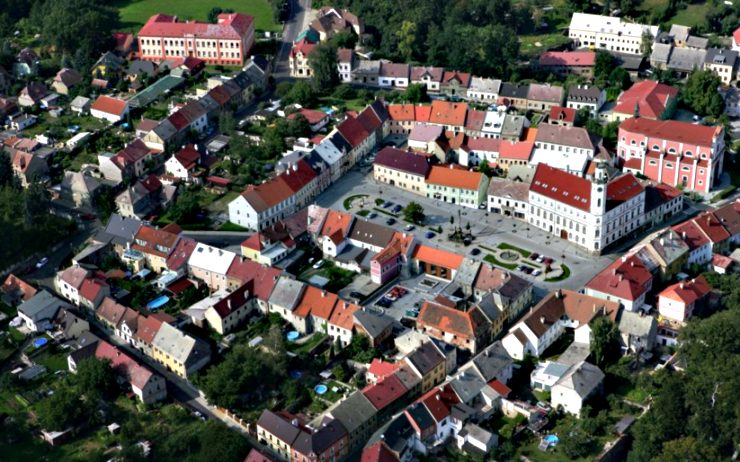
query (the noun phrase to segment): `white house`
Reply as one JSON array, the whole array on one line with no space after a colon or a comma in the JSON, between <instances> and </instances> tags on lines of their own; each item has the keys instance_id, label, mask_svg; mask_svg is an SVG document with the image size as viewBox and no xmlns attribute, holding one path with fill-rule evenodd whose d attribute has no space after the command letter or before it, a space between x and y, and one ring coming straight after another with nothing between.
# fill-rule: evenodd
<instances>
[{"instance_id":1,"label":"white house","mask_svg":"<svg viewBox=\"0 0 740 462\"><path fill-rule=\"evenodd\" d=\"M634 254L630 256L624 256L618 259L592 278L585 286L585 294L604 299L618 301L627 311L635 311L641 308L645 303L645 298L652 288L653 275L638 256Z\"/></svg>"},{"instance_id":2,"label":"white house","mask_svg":"<svg viewBox=\"0 0 740 462\"><path fill-rule=\"evenodd\" d=\"M228 288L227 273L232 261L238 256L233 252L221 249L202 243L198 243L188 259L188 268L191 275L203 281L207 286L213 290L218 290Z\"/></svg>"},{"instance_id":3,"label":"white house","mask_svg":"<svg viewBox=\"0 0 740 462\"><path fill-rule=\"evenodd\" d=\"M616 17L582 13L573 13L569 28L569 38L575 42L577 46L616 52L641 55L643 38L652 43L659 33L659 27L628 22Z\"/></svg>"},{"instance_id":4,"label":"white house","mask_svg":"<svg viewBox=\"0 0 740 462\"><path fill-rule=\"evenodd\" d=\"M110 97L105 95L101 95L95 100L90 109L90 113L92 117L106 120L111 123L117 123L124 119L128 113L129 109L127 101L121 99Z\"/></svg>"},{"instance_id":5,"label":"white house","mask_svg":"<svg viewBox=\"0 0 740 462\"><path fill-rule=\"evenodd\" d=\"M229 203L229 220L233 223L254 230L261 230L273 224L279 220L293 213L295 209L295 196L289 186L278 176L259 185L250 185L239 196Z\"/></svg>"},{"instance_id":6,"label":"white house","mask_svg":"<svg viewBox=\"0 0 740 462\"><path fill-rule=\"evenodd\" d=\"M168 174L184 181L191 181L194 179L193 174L198 166L200 159L200 154L193 145L188 145L170 157L165 163L165 169Z\"/></svg>"},{"instance_id":7,"label":"white house","mask_svg":"<svg viewBox=\"0 0 740 462\"><path fill-rule=\"evenodd\" d=\"M530 163L534 165L545 163L552 167L566 171L581 174L585 171L587 163L595 156L595 148L587 130L580 127L571 127L549 124L541 124L538 128L535 140L535 148Z\"/></svg>"},{"instance_id":8,"label":"white house","mask_svg":"<svg viewBox=\"0 0 740 462\"><path fill-rule=\"evenodd\" d=\"M87 270L78 266L72 266L58 273L55 279L55 289L76 306L80 306L80 289L89 274Z\"/></svg>"},{"instance_id":9,"label":"white house","mask_svg":"<svg viewBox=\"0 0 740 462\"><path fill-rule=\"evenodd\" d=\"M602 391L603 380L605 376L603 372L596 366L585 361L581 361L571 367L565 375L559 379L557 383L551 388L551 405L556 408L561 406L564 411L579 417L579 415L584 403L591 397L598 394Z\"/></svg>"},{"instance_id":10,"label":"white house","mask_svg":"<svg viewBox=\"0 0 740 462\"><path fill-rule=\"evenodd\" d=\"M41 290L30 299L21 304L18 308L18 314L21 318L28 329L34 332L40 332L52 328L52 321L60 308L68 308L70 305L55 297L45 290Z\"/></svg>"}]
</instances>

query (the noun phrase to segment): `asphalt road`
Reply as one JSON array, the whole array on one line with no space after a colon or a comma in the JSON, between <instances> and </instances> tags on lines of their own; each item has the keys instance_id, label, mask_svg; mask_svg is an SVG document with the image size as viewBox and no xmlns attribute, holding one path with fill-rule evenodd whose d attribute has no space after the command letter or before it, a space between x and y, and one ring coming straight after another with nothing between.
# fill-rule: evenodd
<instances>
[{"instance_id":1,"label":"asphalt road","mask_svg":"<svg viewBox=\"0 0 740 462\"><path fill-rule=\"evenodd\" d=\"M281 47L279 51L276 63L274 65L273 76L277 82L289 78L289 69L288 58L293 43L298 34L304 30L310 17L309 13L311 9L311 0L290 0L290 19L285 22L283 30Z\"/></svg>"}]
</instances>

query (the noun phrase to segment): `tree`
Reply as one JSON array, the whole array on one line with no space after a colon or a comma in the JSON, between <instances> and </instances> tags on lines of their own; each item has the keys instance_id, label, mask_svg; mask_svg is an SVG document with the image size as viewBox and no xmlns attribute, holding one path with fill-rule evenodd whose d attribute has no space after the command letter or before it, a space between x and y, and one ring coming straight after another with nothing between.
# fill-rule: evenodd
<instances>
[{"instance_id":1,"label":"tree","mask_svg":"<svg viewBox=\"0 0 740 462\"><path fill-rule=\"evenodd\" d=\"M231 137L236 129L236 122L233 114L230 110L226 110L221 112L219 116L219 128L220 132Z\"/></svg>"},{"instance_id":2,"label":"tree","mask_svg":"<svg viewBox=\"0 0 740 462\"><path fill-rule=\"evenodd\" d=\"M620 354L620 334L617 325L608 318L604 316L599 316L591 324L591 342L590 346L591 356L597 366L603 369L607 365L616 361Z\"/></svg>"},{"instance_id":3,"label":"tree","mask_svg":"<svg viewBox=\"0 0 740 462\"><path fill-rule=\"evenodd\" d=\"M487 176L489 178L493 177L495 175L495 171L490 165L487 161L483 160L478 167L478 171L483 174Z\"/></svg>"},{"instance_id":4,"label":"tree","mask_svg":"<svg viewBox=\"0 0 740 462\"><path fill-rule=\"evenodd\" d=\"M343 48L354 49L358 38L354 33L345 30L334 34L330 41L335 47L339 48Z\"/></svg>"},{"instance_id":5,"label":"tree","mask_svg":"<svg viewBox=\"0 0 740 462\"><path fill-rule=\"evenodd\" d=\"M641 40L640 51L643 56L647 58L651 55L652 51L652 45L655 38L649 31L645 30L642 35Z\"/></svg>"},{"instance_id":6,"label":"tree","mask_svg":"<svg viewBox=\"0 0 740 462\"><path fill-rule=\"evenodd\" d=\"M404 219L416 224L420 224L424 222L425 218L424 210L422 206L414 201L408 203L408 205L403 209Z\"/></svg>"},{"instance_id":7,"label":"tree","mask_svg":"<svg viewBox=\"0 0 740 462\"><path fill-rule=\"evenodd\" d=\"M93 199L93 205L98 211L100 215L101 221L106 221L112 214L117 212L116 193L114 189L109 187L101 187L96 193Z\"/></svg>"},{"instance_id":8,"label":"tree","mask_svg":"<svg viewBox=\"0 0 740 462\"><path fill-rule=\"evenodd\" d=\"M661 453L652 459L652 462L673 462L677 461L688 462L718 462L720 458L715 449L711 446L700 443L694 437L686 437L666 442L663 446Z\"/></svg>"},{"instance_id":9,"label":"tree","mask_svg":"<svg viewBox=\"0 0 740 462\"><path fill-rule=\"evenodd\" d=\"M335 46L330 43L326 42L316 46L310 54L308 59L309 65L312 71L312 86L315 91L319 93L326 93L332 90L339 84L340 80L337 67L337 50Z\"/></svg>"},{"instance_id":10,"label":"tree","mask_svg":"<svg viewBox=\"0 0 740 462\"><path fill-rule=\"evenodd\" d=\"M407 20L405 20L401 23L401 27L395 32L398 39L398 51L405 62L408 62L412 60L416 47L417 49L416 42L418 36L417 31L417 26L415 22Z\"/></svg>"},{"instance_id":11,"label":"tree","mask_svg":"<svg viewBox=\"0 0 740 462\"><path fill-rule=\"evenodd\" d=\"M79 363L74 380L77 389L92 401L97 401L104 397L108 398L114 396L118 390L115 371L111 367L110 361L93 358L88 358Z\"/></svg>"},{"instance_id":12,"label":"tree","mask_svg":"<svg viewBox=\"0 0 740 462\"><path fill-rule=\"evenodd\" d=\"M192 223L196 220L197 216L201 209L198 199L197 193L190 189L180 194L173 205L171 205L168 211L169 215L174 222L183 224Z\"/></svg>"},{"instance_id":13,"label":"tree","mask_svg":"<svg viewBox=\"0 0 740 462\"><path fill-rule=\"evenodd\" d=\"M293 116L294 118L289 122L288 132L289 136L296 137L302 137L309 136L312 132L311 127L308 121L304 115L300 113L298 113Z\"/></svg>"},{"instance_id":14,"label":"tree","mask_svg":"<svg viewBox=\"0 0 740 462\"><path fill-rule=\"evenodd\" d=\"M577 459L586 457L592 453L594 444L591 436L581 429L576 426L569 431L561 435L558 448L562 450L565 455L572 459Z\"/></svg>"},{"instance_id":15,"label":"tree","mask_svg":"<svg viewBox=\"0 0 740 462\"><path fill-rule=\"evenodd\" d=\"M332 373L335 377L335 378L341 382L345 381L347 377L346 376L347 374L345 369L342 364L339 364L332 369Z\"/></svg>"},{"instance_id":16,"label":"tree","mask_svg":"<svg viewBox=\"0 0 740 462\"><path fill-rule=\"evenodd\" d=\"M0 152L0 188L5 186L13 182L14 175L11 164L10 155L4 150Z\"/></svg>"},{"instance_id":17,"label":"tree","mask_svg":"<svg viewBox=\"0 0 740 462\"><path fill-rule=\"evenodd\" d=\"M299 104L303 106L308 106L316 99L316 93L311 85L307 82L303 80L300 80L295 82L282 99L285 104Z\"/></svg>"},{"instance_id":18,"label":"tree","mask_svg":"<svg viewBox=\"0 0 740 462\"><path fill-rule=\"evenodd\" d=\"M429 102L429 97L427 93L427 88L425 84L410 84L407 88L404 93L404 99L410 103L419 104L417 103Z\"/></svg>"},{"instance_id":19,"label":"tree","mask_svg":"<svg viewBox=\"0 0 740 462\"><path fill-rule=\"evenodd\" d=\"M702 116L709 116L718 117L724 112L724 100L717 91L721 83L720 78L710 70L694 70L690 75L681 94L682 101L695 112Z\"/></svg>"},{"instance_id":20,"label":"tree","mask_svg":"<svg viewBox=\"0 0 740 462\"><path fill-rule=\"evenodd\" d=\"M45 430L54 431L60 431L65 430L70 426L78 421L83 416L81 404L78 393L68 387L63 387L56 390L55 394L43 400L39 403L35 410L39 425Z\"/></svg>"},{"instance_id":21,"label":"tree","mask_svg":"<svg viewBox=\"0 0 740 462\"><path fill-rule=\"evenodd\" d=\"M593 72L595 85L604 88L607 84L609 76L615 67L615 58L607 52L602 50L597 50L596 53L594 68Z\"/></svg>"}]
</instances>

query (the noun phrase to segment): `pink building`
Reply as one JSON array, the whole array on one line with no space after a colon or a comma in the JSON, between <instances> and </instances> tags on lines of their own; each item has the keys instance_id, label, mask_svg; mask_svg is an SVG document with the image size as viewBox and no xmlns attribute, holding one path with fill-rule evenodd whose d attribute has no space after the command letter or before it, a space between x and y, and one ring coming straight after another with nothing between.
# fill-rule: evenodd
<instances>
[{"instance_id":1,"label":"pink building","mask_svg":"<svg viewBox=\"0 0 740 462\"><path fill-rule=\"evenodd\" d=\"M674 186L682 186L689 191L709 192L718 180L723 170L723 158L725 149L723 128L719 126L705 126L670 120L653 120L642 118L630 118L620 124L618 138L618 161L624 170L644 175L652 180Z\"/></svg>"},{"instance_id":2,"label":"pink building","mask_svg":"<svg viewBox=\"0 0 740 462\"><path fill-rule=\"evenodd\" d=\"M176 17L162 14L152 15L137 35L139 55L140 59L159 62L169 59L189 57L200 58L209 64L232 65L243 65L248 54L254 43L254 18L240 13L225 13L219 15L216 24L194 21L178 22Z\"/></svg>"}]
</instances>

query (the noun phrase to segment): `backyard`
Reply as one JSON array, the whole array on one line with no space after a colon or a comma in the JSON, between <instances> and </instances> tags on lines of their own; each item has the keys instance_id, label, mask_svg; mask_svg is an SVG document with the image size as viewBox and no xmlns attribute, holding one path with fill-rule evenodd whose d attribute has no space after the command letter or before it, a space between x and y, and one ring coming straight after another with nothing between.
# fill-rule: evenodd
<instances>
[{"instance_id":1,"label":"backyard","mask_svg":"<svg viewBox=\"0 0 740 462\"><path fill-rule=\"evenodd\" d=\"M176 16L180 19L189 19L205 21L211 8L215 6L254 16L256 30L271 31L281 31L281 26L273 21L273 10L268 0L222 0L216 3L205 0L183 0L163 2L162 0L118 0L114 2L119 6L122 29L126 31L135 32L154 14L163 13Z\"/></svg>"}]
</instances>

